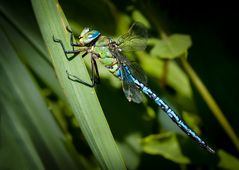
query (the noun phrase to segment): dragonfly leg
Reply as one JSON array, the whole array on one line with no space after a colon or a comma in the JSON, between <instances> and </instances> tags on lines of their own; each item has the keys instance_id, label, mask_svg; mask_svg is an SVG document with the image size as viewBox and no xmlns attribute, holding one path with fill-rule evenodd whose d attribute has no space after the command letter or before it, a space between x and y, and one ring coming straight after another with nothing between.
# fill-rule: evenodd
<instances>
[{"instance_id":1,"label":"dragonfly leg","mask_svg":"<svg viewBox=\"0 0 239 170\"><path fill-rule=\"evenodd\" d=\"M63 40L57 39L53 36L53 41L60 44L64 52L67 59L67 60L71 60L75 58L75 56L76 56L82 51L78 49L79 50L72 49L74 50L66 50L66 49L62 41ZM73 54L73 55L69 57L68 54Z\"/></svg>"},{"instance_id":2,"label":"dragonfly leg","mask_svg":"<svg viewBox=\"0 0 239 170\"><path fill-rule=\"evenodd\" d=\"M92 75L91 77L92 81L93 81L97 84L101 83L100 82L100 78L98 70L97 64L94 58L92 56L91 58L91 67L92 71L91 69ZM96 77L94 77L94 71L96 73Z\"/></svg>"},{"instance_id":3,"label":"dragonfly leg","mask_svg":"<svg viewBox=\"0 0 239 170\"><path fill-rule=\"evenodd\" d=\"M67 75L70 80L80 83L89 87L94 87L95 85L100 83L100 79L97 65L95 60L92 56L91 61L91 79L92 83L91 84L86 82L82 80L78 77L74 75L71 74L66 70ZM95 75L96 73L96 77Z\"/></svg>"},{"instance_id":4,"label":"dragonfly leg","mask_svg":"<svg viewBox=\"0 0 239 170\"><path fill-rule=\"evenodd\" d=\"M80 43L74 42L74 35L72 31L69 27L70 26L66 26L66 30L70 33L70 43L73 49L74 52L74 48L75 46L78 47L82 45L78 44Z\"/></svg>"}]
</instances>

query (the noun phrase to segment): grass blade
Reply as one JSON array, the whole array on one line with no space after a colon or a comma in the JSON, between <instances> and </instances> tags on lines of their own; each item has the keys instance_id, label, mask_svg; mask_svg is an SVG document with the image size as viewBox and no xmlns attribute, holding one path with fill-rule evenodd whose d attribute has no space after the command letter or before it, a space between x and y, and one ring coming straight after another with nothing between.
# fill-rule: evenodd
<instances>
[{"instance_id":1,"label":"grass blade","mask_svg":"<svg viewBox=\"0 0 239 170\"><path fill-rule=\"evenodd\" d=\"M42 35L47 47L49 53L58 78L61 85L63 89L68 101L81 127L83 133L102 169L126 169L120 153L111 133L110 129L103 113L102 109L98 100L94 89L85 86L71 81L67 78L66 74L66 70L73 74L76 74L85 81L90 82L90 79L85 66L82 61L81 57L76 58L70 62L66 59L62 50L59 44L54 43L52 39L53 35L57 38L61 39L66 45L66 47L71 48L69 44L69 34L65 29L68 24L61 9L59 4L53 0L32 0L33 7Z\"/></svg>"},{"instance_id":2,"label":"grass blade","mask_svg":"<svg viewBox=\"0 0 239 170\"><path fill-rule=\"evenodd\" d=\"M22 36L23 34L18 27L20 24L16 25L17 27L12 27L14 26L8 16L5 16L4 18L0 20L0 22L6 33L9 39L9 40L18 54L22 61L26 62L26 63L36 75L38 75L41 80L49 87L63 100L64 100L64 96L62 92L54 71L51 64L46 60L47 56L43 56L43 53L39 52L35 47L33 43L26 40L26 36ZM34 43L39 44L43 44L43 42L41 38L37 38ZM30 37L33 35L30 33L28 33L32 35L27 35ZM13 16L17 15L17 14L12 14ZM18 15L18 18L20 14L18 14Z\"/></svg>"},{"instance_id":3,"label":"grass blade","mask_svg":"<svg viewBox=\"0 0 239 170\"><path fill-rule=\"evenodd\" d=\"M39 92L39 88L31 78L31 76L24 65L20 61L16 52L9 41L3 30L0 27L0 37L1 41L0 50L0 65L1 71L0 82L1 86L0 90L1 96L0 101L3 106L3 109L10 120L10 123L14 126L19 126L19 129L25 128L23 130L19 130L18 133L24 143L18 147L20 148L27 149L29 155L36 153L32 152L36 149L42 162L44 162L44 166L49 165L53 168L62 169L77 169L75 164L71 156L66 149L63 142L58 139L64 139L64 137L52 116L49 110L44 102L43 98ZM27 131L32 140L29 144L28 135L26 135L21 131ZM34 160L38 160L36 156L32 155L32 157L35 157ZM34 143L34 148L31 147L32 143ZM46 161L42 161L42 160L48 160L51 164ZM27 148L23 147L27 145ZM42 165L39 162L38 165Z\"/></svg>"}]
</instances>

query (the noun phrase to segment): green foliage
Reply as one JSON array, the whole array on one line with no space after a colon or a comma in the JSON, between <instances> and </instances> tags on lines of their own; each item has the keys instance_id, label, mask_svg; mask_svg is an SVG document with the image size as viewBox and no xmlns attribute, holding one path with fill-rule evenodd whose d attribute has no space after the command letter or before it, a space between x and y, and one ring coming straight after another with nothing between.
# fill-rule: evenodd
<instances>
[{"instance_id":1,"label":"green foliage","mask_svg":"<svg viewBox=\"0 0 239 170\"><path fill-rule=\"evenodd\" d=\"M143 23L149 30L148 48L144 51L126 54L130 59L139 63L148 76L150 86L168 103L176 110L193 129L209 141L216 148L220 146L221 137L215 136L210 128L213 119L200 118L202 114L197 106L201 103L194 99L201 90L197 86L198 78L187 65L186 57L192 44L190 35L182 34L165 34L170 30L163 30L166 18L162 19L165 14L156 12L143 1L129 2L125 4L107 0L98 0L94 1L82 0L78 1L74 0L56 2L56 0L32 0L32 3L16 1L12 3L5 1L0 1L0 37L1 41L0 50L0 133L0 169L100 169L125 169L125 164L128 169L149 169L154 166L161 167L161 169L189 169L193 167L200 169L204 168L213 169L221 168L226 169L239 169L238 160L235 155L227 153L221 148L216 155L211 155L202 149L179 130L179 128L147 98L142 104L129 103L122 92L121 82L110 74L107 69L99 65L101 80L101 85L97 86L96 90L71 81L66 76L66 70L76 75L85 81L90 82L89 74L80 55L69 61L65 57L61 47L52 40L53 35L57 38L61 39L68 49L72 49L69 42L69 34L65 28L68 24L77 36L85 26L99 30L103 34L116 38L127 31L132 23L136 21ZM218 119L224 121L222 127L226 129L230 129L223 116ZM237 146L237 140L232 128L230 133L234 138L234 145ZM85 62L89 69L89 56L85 56ZM190 80L197 85L191 85ZM236 149L228 147L230 151ZM208 91L204 92L208 95Z\"/></svg>"},{"instance_id":2,"label":"green foliage","mask_svg":"<svg viewBox=\"0 0 239 170\"><path fill-rule=\"evenodd\" d=\"M162 134L154 135L150 135L143 139L142 142L142 147L144 151L145 152L149 154L156 155L161 155L167 159L180 164L189 164L190 162L190 160L182 154L181 149L180 151L180 146L176 138L175 134L169 133L160 133Z\"/></svg>"},{"instance_id":3,"label":"green foliage","mask_svg":"<svg viewBox=\"0 0 239 170\"><path fill-rule=\"evenodd\" d=\"M3 32L3 28L0 35L2 43L0 47L1 82L1 103L2 107L1 114L1 127L5 127L3 130L3 144L8 147L12 146L19 149L15 150L11 148L10 153L15 156L13 157L15 161L19 162L15 168L13 163L8 164L4 162L1 163L2 168L30 169L42 169L44 163L39 157L41 156L36 153L40 151L46 154L46 158L54 162L51 166L56 167L76 169L76 165L71 158L63 143L57 138L63 138L63 135L52 116L51 118L50 112L38 88L39 88L35 81L31 77L27 69L19 59L17 51L15 51L14 47L11 43L11 41ZM4 154L8 154L7 150L1 150L1 156L7 156ZM2 17L0 23L4 23ZM17 151L17 155L13 154ZM7 145L9 141L10 146Z\"/></svg>"},{"instance_id":4,"label":"green foliage","mask_svg":"<svg viewBox=\"0 0 239 170\"><path fill-rule=\"evenodd\" d=\"M217 152L219 153L218 154L220 158L220 161L218 165L220 168L233 170L237 170L239 166L239 159L226 152L222 150L221 150Z\"/></svg>"},{"instance_id":5,"label":"green foliage","mask_svg":"<svg viewBox=\"0 0 239 170\"><path fill-rule=\"evenodd\" d=\"M192 44L191 39L189 35L175 34L171 34L173 35L167 36L163 35L163 38L161 39L155 39L150 42L153 44L153 47L150 53L153 56L157 56L163 59L174 59L177 57L179 57L186 52L190 48Z\"/></svg>"},{"instance_id":6,"label":"green foliage","mask_svg":"<svg viewBox=\"0 0 239 170\"><path fill-rule=\"evenodd\" d=\"M33 9L35 14L44 40L51 58L52 63L54 67L58 78L61 85L64 90L65 95L69 103L87 141L102 169L125 169L125 166L111 133L108 125L104 116L102 109L96 96L94 89L86 86L80 85L74 82L69 80L66 75L66 70L73 74L76 73L80 73L79 76L84 80L90 82L90 80L85 67L82 60L76 60L69 62L66 58L61 46L53 41L53 36L58 39L60 39L64 42L70 44L69 39L66 34L67 34L66 27L69 25L66 20L63 12L57 2L53 0L48 2L48 0L39 2L38 0L32 0Z\"/></svg>"}]
</instances>

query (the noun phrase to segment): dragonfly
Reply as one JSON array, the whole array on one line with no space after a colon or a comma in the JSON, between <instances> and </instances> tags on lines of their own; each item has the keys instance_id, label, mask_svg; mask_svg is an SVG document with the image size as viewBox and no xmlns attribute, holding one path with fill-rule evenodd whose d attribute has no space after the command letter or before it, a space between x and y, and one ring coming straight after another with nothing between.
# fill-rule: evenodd
<instances>
[{"instance_id":1,"label":"dragonfly","mask_svg":"<svg viewBox=\"0 0 239 170\"><path fill-rule=\"evenodd\" d=\"M130 28L127 33L124 34L115 40L107 36L102 35L99 31L91 29L87 27L83 29L78 38L78 41L74 41L74 35L72 31L67 26L66 28L70 35L70 44L73 49L67 50L61 40L53 37L54 42L59 43L61 46L67 59L69 61L82 52L82 58L89 54L91 58L91 83L87 83L78 77L66 71L68 78L73 81L83 84L90 87L94 87L95 85L100 83L100 78L97 66L96 59L104 66L116 77L121 80L122 84L123 91L128 101L132 101L136 103L139 103L143 101L143 93L146 95L158 105L180 129L197 142L200 146L212 154L216 152L195 132L184 122L180 116L149 87L147 85L147 77L141 68L137 64L130 62L124 54L128 51L134 51L143 50L146 48L147 44L148 33L146 28L143 24L136 22Z\"/></svg>"}]
</instances>

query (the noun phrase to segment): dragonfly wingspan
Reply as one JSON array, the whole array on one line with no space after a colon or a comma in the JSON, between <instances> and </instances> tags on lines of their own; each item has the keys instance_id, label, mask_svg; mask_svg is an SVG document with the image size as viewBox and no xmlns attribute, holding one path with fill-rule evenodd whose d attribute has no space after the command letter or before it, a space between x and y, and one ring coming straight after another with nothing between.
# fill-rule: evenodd
<instances>
[{"instance_id":1,"label":"dragonfly wingspan","mask_svg":"<svg viewBox=\"0 0 239 170\"><path fill-rule=\"evenodd\" d=\"M136 51L143 50L145 49L147 45L148 33L146 28L141 23L137 23L137 22L133 24L127 33L123 35L118 38L117 43L121 50L126 51Z\"/></svg>"},{"instance_id":2,"label":"dragonfly wingspan","mask_svg":"<svg viewBox=\"0 0 239 170\"><path fill-rule=\"evenodd\" d=\"M97 67L95 59L99 59L105 67L109 69L109 71L122 80L123 90L128 100L138 103L142 102L143 98L142 92L146 95L156 103L178 126L180 128L189 136L193 138L196 141L204 148L211 153L215 153L215 151L207 145L205 141L200 138L173 110L169 105L165 103L162 99L147 86L146 85L147 79L141 68L135 64L131 64L127 58L123 54L124 51L130 51L141 50L146 47L147 36L147 32L143 25L136 22L126 34L120 37L117 42L113 41L109 38L105 36L100 36L100 33L98 31L86 29L83 30L79 39L79 43L73 43L73 36L72 32L68 30L71 34L71 38L70 39L73 50L66 50L61 40L53 38L55 42L60 44L64 52L67 59L71 61L72 57L68 58L67 54L79 54L82 50L74 50L74 46L85 47L83 56L91 52L92 62L92 85L85 82L76 76L67 73L70 80L92 87L95 85L95 80L94 73L95 71L99 79Z\"/></svg>"}]
</instances>

